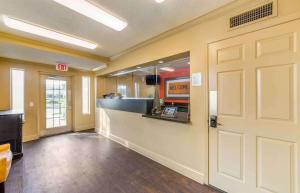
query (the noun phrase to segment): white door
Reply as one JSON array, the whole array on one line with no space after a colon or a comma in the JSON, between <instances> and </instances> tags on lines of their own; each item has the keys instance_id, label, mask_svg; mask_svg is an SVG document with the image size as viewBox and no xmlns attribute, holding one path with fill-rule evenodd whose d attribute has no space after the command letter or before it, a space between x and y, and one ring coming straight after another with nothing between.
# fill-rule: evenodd
<instances>
[{"instance_id":1,"label":"white door","mask_svg":"<svg viewBox=\"0 0 300 193\"><path fill-rule=\"evenodd\" d=\"M245 35L214 43L209 45L210 104L211 114L217 114L219 124L217 128L210 127L209 135L210 139L209 145L210 149L209 159L210 165L210 184L229 193L300 193L300 113L300 28L300 21L298 20Z\"/></svg>"}]
</instances>

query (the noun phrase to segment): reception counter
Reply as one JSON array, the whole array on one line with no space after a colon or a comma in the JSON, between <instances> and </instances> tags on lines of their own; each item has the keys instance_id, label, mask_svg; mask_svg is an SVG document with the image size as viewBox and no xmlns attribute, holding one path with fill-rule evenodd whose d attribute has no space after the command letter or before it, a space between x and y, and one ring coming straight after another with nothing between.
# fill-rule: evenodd
<instances>
[{"instance_id":1,"label":"reception counter","mask_svg":"<svg viewBox=\"0 0 300 193\"><path fill-rule=\"evenodd\" d=\"M152 115L151 111L153 107L153 104L154 100L152 99L132 98L127 98L123 99L98 99L97 102L97 108L116 110L142 114L142 117L147 118L157 119L167 121L169 121L181 123L188 123L190 122L189 117L187 112L178 112L175 117L163 117L160 115Z\"/></svg>"}]
</instances>

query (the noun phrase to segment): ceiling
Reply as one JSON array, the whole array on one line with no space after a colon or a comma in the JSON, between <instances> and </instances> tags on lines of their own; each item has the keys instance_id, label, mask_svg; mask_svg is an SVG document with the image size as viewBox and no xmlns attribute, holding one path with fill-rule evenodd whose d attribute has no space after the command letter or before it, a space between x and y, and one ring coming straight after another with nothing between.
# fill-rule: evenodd
<instances>
[{"instance_id":1,"label":"ceiling","mask_svg":"<svg viewBox=\"0 0 300 193\"><path fill-rule=\"evenodd\" d=\"M29 48L24 46L2 42L0 42L0 56L14 59L21 60L38 63L46 64L55 65L58 63L64 63L68 64L69 67L81 70L87 70L91 71L96 68L102 68L106 67L106 64L93 60L86 58L80 57L82 58L67 55L40 50L41 49Z\"/></svg>"},{"instance_id":2,"label":"ceiling","mask_svg":"<svg viewBox=\"0 0 300 193\"><path fill-rule=\"evenodd\" d=\"M100 46L94 50L91 50L39 37L7 28L3 23L2 19L0 19L0 31L36 40L86 52L101 56L110 57L114 56L148 39L158 35L166 31L209 12L234 0L166 0L162 3L157 3L153 0L90 0L114 13L128 22L128 26L121 32L111 29L99 23L58 4L51 0L0 0L0 15L6 15L46 27L58 31L62 32L88 40L96 43ZM12 55L9 51L5 51L3 44L0 47L0 56L4 57ZM13 45L9 49L13 51ZM26 50L22 55L26 55ZM27 50L32 48L23 48ZM98 66L104 65L99 63ZM16 52L15 55L20 52ZM53 59L55 62L57 59Z\"/></svg>"}]
</instances>

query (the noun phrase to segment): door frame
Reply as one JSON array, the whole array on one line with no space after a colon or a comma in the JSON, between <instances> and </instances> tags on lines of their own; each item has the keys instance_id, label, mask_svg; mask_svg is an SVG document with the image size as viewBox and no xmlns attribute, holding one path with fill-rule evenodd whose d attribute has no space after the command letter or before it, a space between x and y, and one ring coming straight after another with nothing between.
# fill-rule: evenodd
<instances>
[{"instance_id":1,"label":"door frame","mask_svg":"<svg viewBox=\"0 0 300 193\"><path fill-rule=\"evenodd\" d=\"M38 134L39 138L50 136L53 134L47 135L43 135L43 133L42 131L44 126L43 123L43 108L42 100L43 100L41 96L41 92L43 92L42 77L43 76L61 77L69 79L70 88L69 90L71 93L71 97L70 99L71 101L69 105L71 109L70 110L70 122L69 124L71 129L68 131L60 133L56 133L52 135L56 135L65 133L74 132L74 122L73 124L74 119L74 115L73 108L74 104L73 84L73 76L71 75L67 75L58 73L44 72L39 72L39 78L38 102L38 113L39 111L37 118L38 116ZM67 95L69 94L67 88Z\"/></svg>"}]
</instances>

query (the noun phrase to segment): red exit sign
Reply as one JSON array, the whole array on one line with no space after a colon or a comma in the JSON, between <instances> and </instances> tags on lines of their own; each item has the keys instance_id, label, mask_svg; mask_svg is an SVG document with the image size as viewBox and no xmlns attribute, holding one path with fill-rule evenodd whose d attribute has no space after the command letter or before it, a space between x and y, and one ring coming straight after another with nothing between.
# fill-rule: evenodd
<instances>
[{"instance_id":1,"label":"red exit sign","mask_svg":"<svg viewBox=\"0 0 300 193\"><path fill-rule=\"evenodd\" d=\"M56 64L56 70L59 71L68 71L68 65L66 64L58 63L60 64Z\"/></svg>"}]
</instances>

